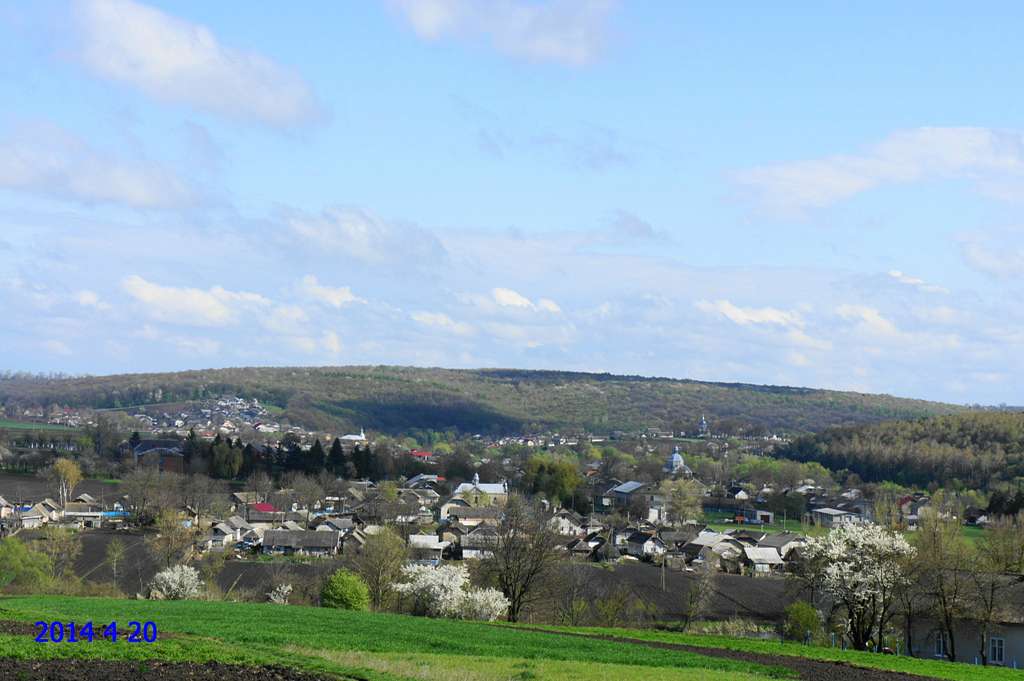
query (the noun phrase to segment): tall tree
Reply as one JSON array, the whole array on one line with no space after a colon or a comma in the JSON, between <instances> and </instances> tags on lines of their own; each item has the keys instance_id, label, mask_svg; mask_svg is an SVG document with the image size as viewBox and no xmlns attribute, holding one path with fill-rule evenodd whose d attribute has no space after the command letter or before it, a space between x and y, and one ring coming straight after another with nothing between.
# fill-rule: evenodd
<instances>
[{"instance_id":1,"label":"tall tree","mask_svg":"<svg viewBox=\"0 0 1024 681\"><path fill-rule=\"evenodd\" d=\"M325 451L319 439L316 439L312 447L305 453L304 460L304 468L307 474L314 476L324 469L326 459Z\"/></svg>"},{"instance_id":2,"label":"tall tree","mask_svg":"<svg viewBox=\"0 0 1024 681\"><path fill-rule=\"evenodd\" d=\"M59 458L54 463L52 467L52 474L57 484L58 495L62 510L71 498L75 488L82 480L82 474L81 469L77 463L67 458Z\"/></svg>"},{"instance_id":3,"label":"tall tree","mask_svg":"<svg viewBox=\"0 0 1024 681\"><path fill-rule=\"evenodd\" d=\"M914 555L914 550L901 535L875 525L846 524L832 530L827 536L811 538L803 550L807 570L820 570L820 575L809 575L810 582L821 584L821 590L831 597L845 612L848 636L854 649L865 650L880 644L882 635L893 614L896 595L900 586L906 582L901 568L907 558Z\"/></svg>"},{"instance_id":4,"label":"tall tree","mask_svg":"<svg viewBox=\"0 0 1024 681\"><path fill-rule=\"evenodd\" d=\"M119 537L114 537L108 544L105 553L105 562L110 567L112 574L114 583L117 584L118 574L118 568L122 565L125 554L125 547L123 542Z\"/></svg>"},{"instance_id":5,"label":"tall tree","mask_svg":"<svg viewBox=\"0 0 1024 681\"><path fill-rule=\"evenodd\" d=\"M509 622L518 622L523 610L539 593L542 580L558 561L557 549L560 543L560 538L542 509L537 505L532 505L519 494L510 494L497 530L496 541L492 556L484 560L483 569L493 576L510 604L507 617Z\"/></svg>"},{"instance_id":6,"label":"tall tree","mask_svg":"<svg viewBox=\"0 0 1024 681\"><path fill-rule=\"evenodd\" d=\"M971 571L971 597L973 616L979 627L979 654L983 665L989 664L989 644L991 631L1001 615L1007 614L1006 592L1024 579L1024 513L1015 517L1006 517L998 519L987 527L983 535L978 541L976 555Z\"/></svg>"},{"instance_id":7,"label":"tall tree","mask_svg":"<svg viewBox=\"0 0 1024 681\"><path fill-rule=\"evenodd\" d=\"M192 545L192 532L184 526L173 511L166 510L161 512L155 523L157 533L145 540L148 549L156 562L162 567L170 567L177 563L184 555L185 551Z\"/></svg>"},{"instance_id":8,"label":"tall tree","mask_svg":"<svg viewBox=\"0 0 1024 681\"><path fill-rule=\"evenodd\" d=\"M962 535L959 522L954 518L941 515L924 509L920 517L918 530L913 536L921 571L920 585L932 605L932 613L947 637L946 656L951 662L956 660L957 626L968 614L970 586L969 568L974 558L972 548Z\"/></svg>"},{"instance_id":9,"label":"tall tree","mask_svg":"<svg viewBox=\"0 0 1024 681\"><path fill-rule=\"evenodd\" d=\"M337 476L345 476L346 472L346 464L347 462L343 446L339 438L336 437L331 446L329 454L327 458L327 468Z\"/></svg>"},{"instance_id":10,"label":"tall tree","mask_svg":"<svg viewBox=\"0 0 1024 681\"><path fill-rule=\"evenodd\" d=\"M353 560L354 571L361 576L368 586L371 604L374 610L383 610L391 605L395 592L394 585L401 581L403 568L408 558L408 549L405 541L390 527L367 537L361 551Z\"/></svg>"}]
</instances>

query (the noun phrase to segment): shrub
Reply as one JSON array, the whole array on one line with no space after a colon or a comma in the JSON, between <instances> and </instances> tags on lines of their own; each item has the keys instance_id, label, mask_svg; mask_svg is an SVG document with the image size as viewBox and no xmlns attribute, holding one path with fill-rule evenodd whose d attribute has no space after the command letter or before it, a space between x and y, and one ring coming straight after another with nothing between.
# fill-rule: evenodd
<instances>
[{"instance_id":1,"label":"shrub","mask_svg":"<svg viewBox=\"0 0 1024 681\"><path fill-rule=\"evenodd\" d=\"M809 633L811 642L819 639L821 634L821 621L817 610L810 604L799 599L785 608L784 635L787 639L802 642L806 641Z\"/></svg>"},{"instance_id":2,"label":"shrub","mask_svg":"<svg viewBox=\"0 0 1024 681\"><path fill-rule=\"evenodd\" d=\"M8 537L0 540L0 589L9 586L30 592L37 589L48 581L52 566L50 559L44 554L31 550L18 537Z\"/></svg>"},{"instance_id":3,"label":"shrub","mask_svg":"<svg viewBox=\"0 0 1024 681\"><path fill-rule=\"evenodd\" d=\"M404 567L402 573L407 581L396 585L397 592L411 596L414 600L414 611L420 614L453 618L493 621L507 612L510 603L502 593L494 589L477 589L470 586L468 569L464 565L435 567L417 565Z\"/></svg>"},{"instance_id":4,"label":"shrub","mask_svg":"<svg viewBox=\"0 0 1024 681\"><path fill-rule=\"evenodd\" d=\"M293 589L291 584L280 584L273 589L267 595L268 600L272 603L284 605L288 604L289 597Z\"/></svg>"},{"instance_id":5,"label":"shrub","mask_svg":"<svg viewBox=\"0 0 1024 681\"><path fill-rule=\"evenodd\" d=\"M370 600L368 586L359 576L345 569L339 569L330 576L321 592L321 606L351 610L368 610Z\"/></svg>"},{"instance_id":6,"label":"shrub","mask_svg":"<svg viewBox=\"0 0 1024 681\"><path fill-rule=\"evenodd\" d=\"M166 569L156 574L150 584L150 598L169 600L181 600L194 598L200 593L203 583L197 570L188 566L178 565Z\"/></svg>"}]
</instances>

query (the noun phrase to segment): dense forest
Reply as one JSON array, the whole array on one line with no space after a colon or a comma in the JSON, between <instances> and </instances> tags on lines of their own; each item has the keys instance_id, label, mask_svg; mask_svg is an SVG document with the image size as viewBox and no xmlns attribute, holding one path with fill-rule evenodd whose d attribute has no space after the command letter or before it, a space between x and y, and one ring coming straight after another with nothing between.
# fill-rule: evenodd
<instances>
[{"instance_id":1,"label":"dense forest","mask_svg":"<svg viewBox=\"0 0 1024 681\"><path fill-rule=\"evenodd\" d=\"M244 368L94 377L38 377L16 374L0 375L0 403L11 414L21 406L119 408L158 403L177 403L229 394L258 399L283 410L282 417L310 428L334 431L362 427L393 434L421 428L495 434L548 430L604 432L650 428L692 431L703 412L716 431L739 434L816 432L831 426L875 423L888 419L913 418L964 411L964 407L878 395L787 387L731 384L604 374L515 370L461 370L380 366L307 368Z\"/></svg>"},{"instance_id":2,"label":"dense forest","mask_svg":"<svg viewBox=\"0 0 1024 681\"><path fill-rule=\"evenodd\" d=\"M893 481L901 484L925 487L930 484L981 489L1019 486L1024 479L1024 412L972 412L907 421L895 421L856 427L830 428L816 435L801 437L786 446L776 449L777 456L804 462L817 462L832 470L850 470L869 482Z\"/></svg>"}]
</instances>

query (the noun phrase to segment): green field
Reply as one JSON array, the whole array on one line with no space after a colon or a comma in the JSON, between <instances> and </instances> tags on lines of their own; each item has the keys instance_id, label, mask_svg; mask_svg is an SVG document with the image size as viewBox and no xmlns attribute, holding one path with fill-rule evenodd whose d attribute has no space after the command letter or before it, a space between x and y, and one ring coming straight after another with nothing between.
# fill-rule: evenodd
<instances>
[{"instance_id":1,"label":"green field","mask_svg":"<svg viewBox=\"0 0 1024 681\"><path fill-rule=\"evenodd\" d=\"M1019 670L997 667L985 667L960 663L951 663L941 660L914 658L906 656L897 656L827 647L809 646L789 642L704 635L693 635L647 629L642 630L575 627L541 627L547 630L592 635L612 635L625 638L681 644L699 647L743 651L763 654L792 656L825 661L843 662L851 665L926 676L953 681L1024 681L1024 674Z\"/></svg>"},{"instance_id":2,"label":"green field","mask_svg":"<svg viewBox=\"0 0 1024 681\"><path fill-rule=\"evenodd\" d=\"M6 419L0 419L0 430L20 430L43 431L65 431L74 430L66 426L55 424L33 422L17 421Z\"/></svg>"},{"instance_id":3,"label":"green field","mask_svg":"<svg viewBox=\"0 0 1024 681\"><path fill-rule=\"evenodd\" d=\"M456 679L468 681L529 680L586 681L642 678L657 681L739 680L756 681L774 678L793 678L786 670L677 651L538 632L521 631L487 624L392 615L357 613L308 607L196 601L170 602L33 596L0 598L0 620L50 620L103 623L154 620L161 634L156 644L98 641L91 643L39 644L27 635L0 634L0 655L27 659L70 656L121 659L158 659L287 665L336 674L340 677L384 681L402 679Z\"/></svg>"}]
</instances>

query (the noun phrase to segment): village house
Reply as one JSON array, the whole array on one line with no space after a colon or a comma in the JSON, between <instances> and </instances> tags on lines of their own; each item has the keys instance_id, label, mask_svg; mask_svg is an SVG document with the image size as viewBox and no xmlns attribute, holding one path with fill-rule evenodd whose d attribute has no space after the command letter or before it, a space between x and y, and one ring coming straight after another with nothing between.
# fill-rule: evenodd
<instances>
[{"instance_id":1,"label":"village house","mask_svg":"<svg viewBox=\"0 0 1024 681\"><path fill-rule=\"evenodd\" d=\"M484 559L492 556L494 548L498 545L498 534L496 528L490 525L481 524L460 538L460 544L462 559Z\"/></svg>"},{"instance_id":2,"label":"village house","mask_svg":"<svg viewBox=\"0 0 1024 681\"><path fill-rule=\"evenodd\" d=\"M1024 582L1018 581L1008 588L1001 600L1003 604L985 647L989 665L1019 669L1024 668ZM948 637L936 621L922 617L915 624L912 631L913 648L911 652L915 657L939 659L944 659L951 646ZM978 624L972 621L960 621L954 626L955 646L955 661L978 665L981 661L981 643Z\"/></svg>"},{"instance_id":3,"label":"village house","mask_svg":"<svg viewBox=\"0 0 1024 681\"><path fill-rule=\"evenodd\" d=\"M564 536L576 536L584 533L584 522L582 517L577 513L568 509L561 509L553 515L550 522L555 531Z\"/></svg>"},{"instance_id":4,"label":"village house","mask_svg":"<svg viewBox=\"0 0 1024 681\"><path fill-rule=\"evenodd\" d=\"M627 538L626 543L627 556L628 555L644 560L651 560L656 557L664 555L667 549L663 541L659 538L657 534L638 531L631 533Z\"/></svg>"},{"instance_id":5,"label":"village house","mask_svg":"<svg viewBox=\"0 0 1024 681\"><path fill-rule=\"evenodd\" d=\"M410 553L410 561L415 564L436 566L440 564L443 552L448 548L449 542L441 540L435 535L419 534L413 534L408 537L408 545Z\"/></svg>"},{"instance_id":6,"label":"village house","mask_svg":"<svg viewBox=\"0 0 1024 681\"><path fill-rule=\"evenodd\" d=\"M341 545L341 533L330 531L325 532L308 530L275 529L266 531L263 536L262 547L262 553L270 554L324 556L337 554Z\"/></svg>"},{"instance_id":7,"label":"village house","mask_svg":"<svg viewBox=\"0 0 1024 681\"><path fill-rule=\"evenodd\" d=\"M844 524L859 522L860 518L855 512L826 507L814 509L810 513L811 519L814 524L822 527L831 528L837 527Z\"/></svg>"},{"instance_id":8,"label":"village house","mask_svg":"<svg viewBox=\"0 0 1024 681\"><path fill-rule=\"evenodd\" d=\"M508 498L508 488L507 483L480 483L479 473L475 473L472 482L462 482L455 490L452 495L453 499L462 499L472 506L490 505L497 506L504 506Z\"/></svg>"}]
</instances>

